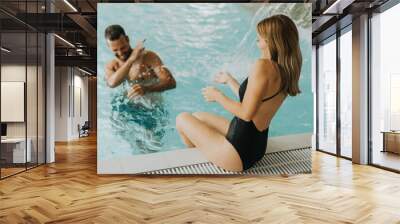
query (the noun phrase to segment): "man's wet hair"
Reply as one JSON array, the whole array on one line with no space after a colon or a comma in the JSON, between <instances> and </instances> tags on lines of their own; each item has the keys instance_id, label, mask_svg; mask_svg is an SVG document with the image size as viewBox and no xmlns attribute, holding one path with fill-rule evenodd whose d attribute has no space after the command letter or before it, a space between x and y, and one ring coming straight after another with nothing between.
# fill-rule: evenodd
<instances>
[{"instance_id":1,"label":"man's wet hair","mask_svg":"<svg viewBox=\"0 0 400 224\"><path fill-rule=\"evenodd\" d=\"M105 30L105 38L108 40L113 41L118 39L122 36L126 36L124 29L119 25L109 25Z\"/></svg>"}]
</instances>

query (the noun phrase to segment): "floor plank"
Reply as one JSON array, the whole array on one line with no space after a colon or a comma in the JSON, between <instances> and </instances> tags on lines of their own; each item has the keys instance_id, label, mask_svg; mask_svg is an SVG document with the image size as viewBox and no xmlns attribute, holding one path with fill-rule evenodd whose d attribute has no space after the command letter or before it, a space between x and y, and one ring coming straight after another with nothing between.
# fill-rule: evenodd
<instances>
[{"instance_id":1,"label":"floor plank","mask_svg":"<svg viewBox=\"0 0 400 224\"><path fill-rule=\"evenodd\" d=\"M127 175L97 176L96 171L96 137L92 136L68 143L56 143L56 163L42 166L0 181L0 223L172 223L400 223L400 175L373 167L353 164L347 160L337 158L320 152L313 152L313 173L293 176L247 177L215 177L187 176L183 177L171 176L141 176Z\"/></svg>"}]
</instances>

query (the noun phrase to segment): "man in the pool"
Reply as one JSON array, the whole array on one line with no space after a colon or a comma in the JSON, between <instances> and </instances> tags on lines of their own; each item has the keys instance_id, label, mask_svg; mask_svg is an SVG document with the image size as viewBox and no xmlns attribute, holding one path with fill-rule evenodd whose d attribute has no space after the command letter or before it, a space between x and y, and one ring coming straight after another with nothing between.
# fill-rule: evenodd
<instances>
[{"instance_id":1,"label":"man in the pool","mask_svg":"<svg viewBox=\"0 0 400 224\"><path fill-rule=\"evenodd\" d=\"M126 81L130 84L130 88L127 92L127 97L131 99L137 96L145 95L146 93L155 92L160 92L177 87L176 86L176 82L173 76L167 67L163 65L162 61L158 55L154 52L149 50L144 50L143 43L145 41L139 41L134 49L131 48L128 36L125 33L124 29L119 25L109 25L105 31L105 36L109 49L114 53L116 57L106 65L105 73L106 73L105 79L109 87L114 88Z\"/></svg>"}]
</instances>

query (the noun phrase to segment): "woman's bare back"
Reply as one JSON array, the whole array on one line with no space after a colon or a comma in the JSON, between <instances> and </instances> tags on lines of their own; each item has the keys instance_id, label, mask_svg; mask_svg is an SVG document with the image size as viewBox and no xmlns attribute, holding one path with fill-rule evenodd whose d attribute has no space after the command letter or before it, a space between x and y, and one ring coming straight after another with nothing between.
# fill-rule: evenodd
<instances>
[{"instance_id":1,"label":"woman's bare back","mask_svg":"<svg viewBox=\"0 0 400 224\"><path fill-rule=\"evenodd\" d=\"M284 101L287 95L281 92L271 99L266 101L262 102L256 113L254 118L252 120L256 127L260 131L264 130L269 126L272 119ZM266 87L265 88L265 92L262 99L272 96L280 90L281 86L281 77L278 66L277 64L273 62L268 60L265 64L265 69L273 69L273 72L269 72L270 77Z\"/></svg>"}]
</instances>

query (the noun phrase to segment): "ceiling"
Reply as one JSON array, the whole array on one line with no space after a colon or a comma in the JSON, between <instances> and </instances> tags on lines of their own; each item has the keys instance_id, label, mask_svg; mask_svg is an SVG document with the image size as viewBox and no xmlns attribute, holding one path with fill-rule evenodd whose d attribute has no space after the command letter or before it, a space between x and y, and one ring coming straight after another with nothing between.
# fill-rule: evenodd
<instances>
[{"instance_id":1,"label":"ceiling","mask_svg":"<svg viewBox=\"0 0 400 224\"><path fill-rule=\"evenodd\" d=\"M0 0L0 20L3 40L3 46L8 42L8 48L17 49L15 52L23 52L25 44L25 38L23 38L26 27L29 31L50 32L54 32L59 36L55 39L56 51L56 65L72 65L82 67L96 74L96 47L97 39L96 35L97 19L97 3L122 2L176 2L178 1L146 0L124 0L120 1L104 0L47 0L47 7L45 0ZM389 0L309 0L299 1L293 0L289 1L276 1L272 0L268 1L236 1L232 0L227 2L265 2L312 3L312 18L313 26L312 30L314 43L323 39L335 32L339 20L351 22L351 17L376 8ZM35 51L36 47L36 43L28 38L28 54ZM206 1L195 1L198 2L214 2L211 0ZM345 26L347 22L341 22L341 26ZM51 8L54 13L49 13Z\"/></svg>"}]
</instances>

